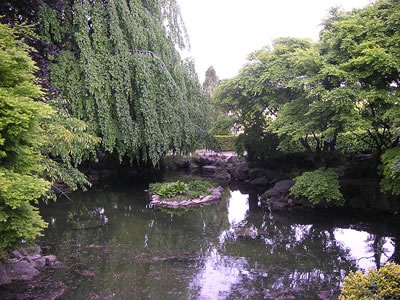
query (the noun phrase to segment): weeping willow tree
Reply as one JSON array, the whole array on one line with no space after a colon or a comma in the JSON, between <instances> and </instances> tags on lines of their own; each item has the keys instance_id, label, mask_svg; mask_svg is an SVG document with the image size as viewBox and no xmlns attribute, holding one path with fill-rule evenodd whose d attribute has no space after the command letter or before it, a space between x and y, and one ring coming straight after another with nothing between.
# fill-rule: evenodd
<instances>
[{"instance_id":1,"label":"weeping willow tree","mask_svg":"<svg viewBox=\"0 0 400 300\"><path fill-rule=\"evenodd\" d=\"M127 157L132 161L158 163L161 157L169 151L179 153L191 151L205 135L204 120L206 106L192 61L181 59L176 47L183 48L187 46L187 36L176 0L80 0L69 2L55 9L43 3L40 9L41 30L45 41L59 47L58 55L51 57L51 84L59 90L66 99L74 116L88 123L89 132L102 137L102 145L107 152L117 152L120 159Z\"/></svg>"}]
</instances>

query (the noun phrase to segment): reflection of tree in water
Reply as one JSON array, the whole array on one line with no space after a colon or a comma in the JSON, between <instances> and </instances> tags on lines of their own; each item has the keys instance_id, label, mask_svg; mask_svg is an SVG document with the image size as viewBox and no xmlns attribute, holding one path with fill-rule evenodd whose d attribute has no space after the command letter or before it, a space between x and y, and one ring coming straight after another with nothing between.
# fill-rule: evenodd
<instances>
[{"instance_id":1,"label":"reflection of tree in water","mask_svg":"<svg viewBox=\"0 0 400 300\"><path fill-rule=\"evenodd\" d=\"M74 298L94 290L103 291L102 296L107 296L108 289L122 297L161 298L166 291L176 288L170 294L182 297L187 291L190 282L203 262L200 258L205 255L219 242L218 238L223 231L229 228L225 202L219 205L193 210L181 216L148 209L145 206L148 196L142 190L135 195L130 193L96 192L76 194L73 202L67 202L61 210L44 208L42 213L48 221L52 218L56 220L46 233L46 241L54 240L57 255L70 269L59 271L55 276L65 281L73 280L78 286L74 289L70 289L67 297ZM84 220L99 219L99 215L107 216L110 225L86 230L73 230L71 225ZM93 274L96 280L89 280L84 274Z\"/></svg>"},{"instance_id":2,"label":"reflection of tree in water","mask_svg":"<svg viewBox=\"0 0 400 300\"><path fill-rule=\"evenodd\" d=\"M386 262L392 258L392 257L387 255L388 250L384 247L387 241L386 237L381 236L383 235L377 234L369 234L369 235L366 241L368 244L369 249L373 254L374 262L375 260L376 269L378 269L383 266Z\"/></svg>"},{"instance_id":3,"label":"reflection of tree in water","mask_svg":"<svg viewBox=\"0 0 400 300\"><path fill-rule=\"evenodd\" d=\"M270 296L275 297L289 293L295 294L297 299L302 296L306 299L311 295L315 295L322 291L338 290L344 275L351 270L355 270L355 265L351 260L348 249L344 249L336 240L332 230L322 230L312 225L294 225L279 223L271 216L266 215L260 227L263 231L263 239L256 241L239 241L226 243L224 255L229 256L241 256L245 248L253 250L246 252L247 263L246 272L242 272L240 284L232 288L231 298L239 297L241 293L254 289L262 293L264 297ZM247 225L252 224L251 216Z\"/></svg>"},{"instance_id":4,"label":"reflection of tree in water","mask_svg":"<svg viewBox=\"0 0 400 300\"><path fill-rule=\"evenodd\" d=\"M76 195L73 202L62 202L53 207L45 208L41 211L47 221L55 220L46 233L46 240L56 243L55 254L69 268L57 271L56 276L64 282L72 282L77 287L68 288L68 299L86 299L89 293L96 291L102 297L115 293L117 298L137 298L166 299L186 299L197 296L204 283L199 281L207 267L216 268L221 272L233 272L222 280L229 280L224 296L231 299L244 298L288 298L294 294L296 298L310 299L310 295L339 290L339 285L347 271L355 269L355 261L349 257L349 251L335 240L334 227L350 227L343 222L338 225L323 217L318 221L307 215L297 214L292 218L287 214L264 215L259 211L255 201L249 200L250 210L243 222L234 226L253 227L262 231L262 240L230 240L225 234L230 228L226 202L190 211L182 215L175 215L145 208L148 198L141 187L124 191L91 192ZM107 216L110 225L86 230L71 230L71 220L98 218L100 214ZM363 229L375 235L371 240L371 246L376 248L375 254L378 262L382 243L381 238L386 230L376 231ZM395 246L393 259L399 258L400 249L398 239L393 239ZM354 222L351 218L345 222Z\"/></svg>"}]
</instances>

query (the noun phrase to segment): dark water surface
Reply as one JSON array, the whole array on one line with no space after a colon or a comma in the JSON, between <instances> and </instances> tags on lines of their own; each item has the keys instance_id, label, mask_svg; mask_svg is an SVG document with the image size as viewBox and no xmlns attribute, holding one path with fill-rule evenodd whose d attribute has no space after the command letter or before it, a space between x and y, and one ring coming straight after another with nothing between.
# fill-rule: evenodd
<instances>
[{"instance_id":1,"label":"dark water surface","mask_svg":"<svg viewBox=\"0 0 400 300\"><path fill-rule=\"evenodd\" d=\"M41 208L41 214L50 225L40 243L63 263L64 267L56 270L53 279L66 285L66 292L63 299L295 299L336 299L344 276L351 270L375 268L393 257L399 257L399 223L386 217L370 219L343 212L303 211L272 213L261 210L247 194L227 189L227 198L217 204L192 210L180 215L147 208L148 197L143 191L147 186L141 185L133 187L116 188L71 194L72 201L62 200Z\"/></svg>"}]
</instances>

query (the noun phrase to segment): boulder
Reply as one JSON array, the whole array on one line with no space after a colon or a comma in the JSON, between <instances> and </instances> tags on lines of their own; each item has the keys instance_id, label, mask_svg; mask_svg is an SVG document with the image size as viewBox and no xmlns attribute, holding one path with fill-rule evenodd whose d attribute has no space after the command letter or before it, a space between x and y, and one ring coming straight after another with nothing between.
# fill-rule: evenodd
<instances>
[{"instance_id":1,"label":"boulder","mask_svg":"<svg viewBox=\"0 0 400 300\"><path fill-rule=\"evenodd\" d=\"M231 180L231 175L226 171L221 171L223 172L218 172L216 176L215 177L216 180L221 183L228 184Z\"/></svg>"},{"instance_id":2,"label":"boulder","mask_svg":"<svg viewBox=\"0 0 400 300\"><path fill-rule=\"evenodd\" d=\"M28 255L34 256L42 254L41 253L41 248L38 246L34 246L26 248L25 248Z\"/></svg>"},{"instance_id":3,"label":"boulder","mask_svg":"<svg viewBox=\"0 0 400 300\"><path fill-rule=\"evenodd\" d=\"M257 178L255 179L250 181L251 184L256 185L267 185L269 183L268 179L264 176L265 177Z\"/></svg>"},{"instance_id":4,"label":"boulder","mask_svg":"<svg viewBox=\"0 0 400 300\"><path fill-rule=\"evenodd\" d=\"M10 255L11 258L15 258L20 259L23 257L21 253L16 249L12 251Z\"/></svg>"},{"instance_id":5,"label":"boulder","mask_svg":"<svg viewBox=\"0 0 400 300\"><path fill-rule=\"evenodd\" d=\"M44 256L42 257L46 260L46 264L48 265L51 265L55 263L57 260L56 256L54 255L49 255L48 256Z\"/></svg>"},{"instance_id":6,"label":"boulder","mask_svg":"<svg viewBox=\"0 0 400 300\"><path fill-rule=\"evenodd\" d=\"M216 175L217 170L217 166L207 165L202 167L202 175L204 176L208 176L212 177Z\"/></svg>"},{"instance_id":7,"label":"boulder","mask_svg":"<svg viewBox=\"0 0 400 300\"><path fill-rule=\"evenodd\" d=\"M199 172L200 171L200 167L198 165L194 164L190 164L190 167L189 165L190 172L195 173Z\"/></svg>"},{"instance_id":8,"label":"boulder","mask_svg":"<svg viewBox=\"0 0 400 300\"><path fill-rule=\"evenodd\" d=\"M290 206L288 202L271 202L269 206L270 210L273 211L278 211L283 210L289 207Z\"/></svg>"},{"instance_id":9,"label":"boulder","mask_svg":"<svg viewBox=\"0 0 400 300\"><path fill-rule=\"evenodd\" d=\"M279 178L280 174L278 171L271 170L267 169L259 168L250 168L248 172L249 175L249 179L252 180L259 178L265 177L270 181L275 181Z\"/></svg>"},{"instance_id":10,"label":"boulder","mask_svg":"<svg viewBox=\"0 0 400 300\"><path fill-rule=\"evenodd\" d=\"M200 156L198 160L198 164L201 166L205 166L212 165L216 164L216 163L218 159L213 157L204 156Z\"/></svg>"},{"instance_id":11,"label":"boulder","mask_svg":"<svg viewBox=\"0 0 400 300\"><path fill-rule=\"evenodd\" d=\"M181 160L175 161L175 165L179 168L189 168L191 164L191 161L188 159L185 159Z\"/></svg>"},{"instance_id":12,"label":"boulder","mask_svg":"<svg viewBox=\"0 0 400 300\"><path fill-rule=\"evenodd\" d=\"M249 173L248 175L249 169L250 168L246 165L248 164L241 164L234 169L232 173L232 177L236 180L240 181L244 181L248 179L249 177Z\"/></svg>"},{"instance_id":13,"label":"boulder","mask_svg":"<svg viewBox=\"0 0 400 300\"><path fill-rule=\"evenodd\" d=\"M261 197L261 204L266 205L273 211L281 210L294 205L294 202L289 198L290 188L294 185L295 181L293 180L282 180L275 184L274 187L266 191Z\"/></svg>"},{"instance_id":14,"label":"boulder","mask_svg":"<svg viewBox=\"0 0 400 300\"><path fill-rule=\"evenodd\" d=\"M237 156L231 156L227 159L227 163L237 165L235 164L240 164L241 162L240 158Z\"/></svg>"},{"instance_id":15,"label":"boulder","mask_svg":"<svg viewBox=\"0 0 400 300\"><path fill-rule=\"evenodd\" d=\"M46 259L45 257L41 257L33 261L33 265L35 268L40 270L41 269L45 267L46 265Z\"/></svg>"},{"instance_id":16,"label":"boulder","mask_svg":"<svg viewBox=\"0 0 400 300\"><path fill-rule=\"evenodd\" d=\"M12 264L6 264L7 275L8 275L9 280L29 280L33 278L35 276L39 274L39 271L30 263L26 261L19 261L19 262Z\"/></svg>"},{"instance_id":17,"label":"boulder","mask_svg":"<svg viewBox=\"0 0 400 300\"><path fill-rule=\"evenodd\" d=\"M248 171L248 175L250 180L255 180L253 179L259 178L265 176L265 169L259 168L250 168Z\"/></svg>"},{"instance_id":18,"label":"boulder","mask_svg":"<svg viewBox=\"0 0 400 300\"><path fill-rule=\"evenodd\" d=\"M2 285L10 282L10 279L7 273L6 266L2 264L0 264L0 286Z\"/></svg>"}]
</instances>

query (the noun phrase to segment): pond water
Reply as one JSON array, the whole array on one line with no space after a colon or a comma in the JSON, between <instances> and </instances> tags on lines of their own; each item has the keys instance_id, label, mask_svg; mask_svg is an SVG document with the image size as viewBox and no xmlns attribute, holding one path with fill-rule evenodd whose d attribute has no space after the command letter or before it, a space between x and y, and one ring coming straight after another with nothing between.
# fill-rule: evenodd
<instances>
[{"instance_id":1,"label":"pond water","mask_svg":"<svg viewBox=\"0 0 400 300\"><path fill-rule=\"evenodd\" d=\"M40 243L48 252L56 255L64 267L56 270L51 280L62 282L67 287L63 299L279 299L336 299L344 276L351 270L375 268L393 257L399 257L399 224L387 218L370 220L344 212L302 211L271 213L261 210L257 205L257 197L227 188L225 198L219 203L177 214L147 208L148 196L144 191L145 185L126 188L112 188L72 194L72 201L62 200L41 208L41 214L50 225Z\"/></svg>"}]
</instances>

